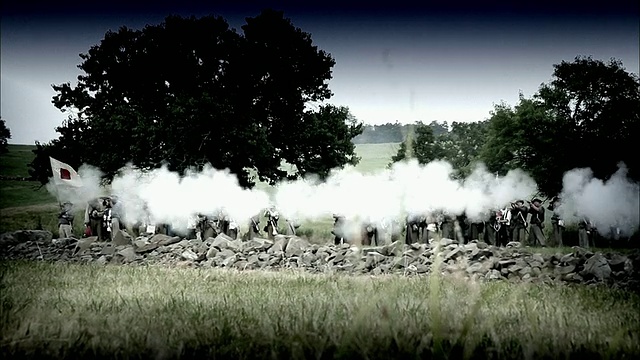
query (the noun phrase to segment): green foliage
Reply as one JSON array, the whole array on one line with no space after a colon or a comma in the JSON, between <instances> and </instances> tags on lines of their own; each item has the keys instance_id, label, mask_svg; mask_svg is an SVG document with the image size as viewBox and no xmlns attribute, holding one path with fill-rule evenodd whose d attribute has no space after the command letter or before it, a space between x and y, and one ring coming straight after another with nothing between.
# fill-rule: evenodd
<instances>
[{"instance_id":1,"label":"green foliage","mask_svg":"<svg viewBox=\"0 0 640 360\"><path fill-rule=\"evenodd\" d=\"M542 85L531 100L520 96L519 104L513 109L504 104L496 105L490 120L488 141L482 150L482 157L491 171L504 174L510 169L521 167L532 175L544 195L553 196L562 190L562 178L565 172L575 168L591 167L596 177L606 178L616 171L618 163L622 161L627 165L631 179L640 179L640 161L636 155L635 145L640 134L640 82L637 75L626 72L619 61L613 59L608 63L588 58L577 57L572 63L564 61L554 66L553 81Z\"/></svg>"},{"instance_id":2,"label":"green foliage","mask_svg":"<svg viewBox=\"0 0 640 360\"><path fill-rule=\"evenodd\" d=\"M435 136L433 124L429 125L419 123L415 129L415 137L412 141L408 136L406 141L402 143L396 155L392 157L392 162L400 161L412 157L407 153L408 143L411 147L413 156L423 165L435 160L445 160L452 164L456 177L463 177L469 174L472 170L475 163L479 160L482 147L487 138L488 128L488 122L481 122L465 123L453 122L450 128L445 122L447 131Z\"/></svg>"},{"instance_id":3,"label":"green foliage","mask_svg":"<svg viewBox=\"0 0 640 360\"><path fill-rule=\"evenodd\" d=\"M160 25L147 25L142 31L121 27L118 32L108 32L100 44L90 48L79 67L84 73L74 88L68 83L52 86L57 93L53 100L54 105L63 111L72 110L78 115L69 118L58 130L60 138L36 149L37 158L32 165L32 175L44 183L50 174L44 165L50 155L75 167L87 162L100 168L109 180L128 162L142 169L156 168L165 163L171 170L183 173L188 168L201 168L206 162L219 169L226 168L238 175L240 184L246 187L255 185L250 175L253 169L261 181L272 183L287 177L287 172L279 168L282 161L297 165L297 176L308 172L327 173L330 168L356 162L352 145L346 143L363 131L344 107L322 106L316 111L304 111L308 102L321 102L331 97L328 84L335 61L330 55L314 46L309 34L296 27L280 12L265 10L254 18L247 18L241 35L231 28L223 18L212 16L184 18L170 15Z\"/></svg>"},{"instance_id":4,"label":"green foliage","mask_svg":"<svg viewBox=\"0 0 640 360\"><path fill-rule=\"evenodd\" d=\"M4 154L8 151L7 146L8 148L8 140L11 139L11 134L10 130L6 125L6 121L0 117L0 154Z\"/></svg>"}]
</instances>

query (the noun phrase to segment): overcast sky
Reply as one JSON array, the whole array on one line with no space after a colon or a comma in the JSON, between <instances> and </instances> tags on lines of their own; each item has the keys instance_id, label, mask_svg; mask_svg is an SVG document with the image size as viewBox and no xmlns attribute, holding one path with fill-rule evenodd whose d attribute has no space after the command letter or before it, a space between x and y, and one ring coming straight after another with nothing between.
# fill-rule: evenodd
<instances>
[{"instance_id":1,"label":"overcast sky","mask_svg":"<svg viewBox=\"0 0 640 360\"><path fill-rule=\"evenodd\" d=\"M520 91L530 97L542 83L550 80L554 64L587 54L601 60L620 59L629 72L638 73L640 48L638 4L633 1L608 0L597 6L579 2L539 1L528 7L493 1L490 5L451 4L451 8L430 5L406 6L400 1L372 2L356 2L270 1L214 1L206 5L194 5L188 0L172 2L157 1L145 6L131 0L104 2L51 2L23 1L18 4L3 1L1 32L1 115L12 131L12 144L32 144L36 141L46 142L59 136L54 129L67 117L50 103L54 93L50 85L68 82L75 84L81 60L79 56L101 40L106 32L124 26L138 29L149 23L158 24L169 14L202 16L208 14L222 15L238 32L246 17L257 16L263 6L283 10L296 26L310 33L315 44L337 59L330 86L335 95L328 101L333 104L348 106L358 119L369 124L423 121L476 121L488 118L493 105L502 101L515 105Z\"/></svg>"}]
</instances>

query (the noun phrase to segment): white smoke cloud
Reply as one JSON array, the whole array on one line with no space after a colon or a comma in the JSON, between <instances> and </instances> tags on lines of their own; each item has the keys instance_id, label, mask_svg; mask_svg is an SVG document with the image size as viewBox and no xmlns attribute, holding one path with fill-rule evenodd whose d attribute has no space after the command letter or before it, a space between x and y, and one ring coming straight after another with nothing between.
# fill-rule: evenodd
<instances>
[{"instance_id":1,"label":"white smoke cloud","mask_svg":"<svg viewBox=\"0 0 640 360\"><path fill-rule=\"evenodd\" d=\"M435 161L422 166L415 160L395 163L391 168L371 174L363 174L350 167L332 172L326 182L318 185L308 181L298 181L282 183L276 187L275 201L283 216L305 219L311 219L337 213L349 218L359 217L363 220L367 219L377 224L383 221L397 220L411 214L425 214L440 210L457 215L465 213L473 220L481 220L487 217L491 209L501 208L518 198L528 198L536 193L536 183L523 171L512 171L502 178L497 178L488 172L483 165L478 166L465 181L452 179L453 167L446 161Z\"/></svg>"},{"instance_id":2,"label":"white smoke cloud","mask_svg":"<svg viewBox=\"0 0 640 360\"><path fill-rule=\"evenodd\" d=\"M164 167L144 172L129 166L122 169L112 182L110 190L100 186L100 173L98 169L85 165L78 169L86 188L64 192L64 197L78 206L86 206L87 201L98 196L116 195L122 208L122 214L129 223L149 220L153 222L170 224L177 230L183 230L196 213L213 214L223 209L242 228L247 225L251 217L261 213L273 203L284 218L298 221L326 219L336 212L357 223L368 221L378 225L395 221L404 222L406 215L426 215L441 211L456 215L465 214L473 221L486 220L492 210L505 207L517 199L529 199L537 193L537 184L528 174L520 170L513 170L501 178L489 173L483 164L479 164L466 179L457 180L452 177L454 169L447 161L435 161L423 166L413 159L396 163L392 167L372 173L363 174L351 166L333 170L323 183L314 177L291 181L284 181L276 185L272 195L260 189L246 190L240 186L236 176L227 170L217 170L208 165L200 172L189 172L182 177ZM623 165L612 178L605 182L594 178L589 169L577 169L564 174L563 204L559 211L567 223L575 222L582 216L587 216L596 222L602 232L608 231L609 226L617 226L628 235L638 228L639 214L638 184L626 180L626 169ZM54 185L47 185L51 192L55 191Z\"/></svg>"},{"instance_id":3,"label":"white smoke cloud","mask_svg":"<svg viewBox=\"0 0 640 360\"><path fill-rule=\"evenodd\" d=\"M594 178L592 170L587 168L575 169L564 174L563 181L563 190L561 194L561 205L558 209L558 213L568 223L576 223L584 217L594 222L600 234L607 237L611 235L612 228L618 228L623 236L630 236L640 227L640 185L627 178L627 166L621 163L618 170L606 181Z\"/></svg>"}]
</instances>

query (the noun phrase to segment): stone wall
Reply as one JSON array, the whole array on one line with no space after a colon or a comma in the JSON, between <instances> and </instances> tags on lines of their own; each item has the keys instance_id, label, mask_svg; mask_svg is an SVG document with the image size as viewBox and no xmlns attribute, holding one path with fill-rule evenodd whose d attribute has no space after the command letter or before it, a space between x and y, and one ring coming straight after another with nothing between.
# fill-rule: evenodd
<instances>
[{"instance_id":1,"label":"stone wall","mask_svg":"<svg viewBox=\"0 0 640 360\"><path fill-rule=\"evenodd\" d=\"M429 244L405 244L398 242L379 247L361 248L347 244L339 245L324 245L310 244L300 237L279 235L272 241L258 238L248 241L234 240L224 235L204 240L189 240L159 234L149 237L130 238L126 232L121 232L113 242L98 242L95 237L80 239L52 239L51 233L46 231L20 231L0 235L0 258L5 259L23 259L101 264L156 265L188 267L215 267L252 270L298 269L314 273L335 273L379 275L386 274L398 274L407 276L427 274L433 270L436 263L440 264L440 271L445 274L456 274L480 281L506 281L578 283L591 284L601 283L636 291L640 290L640 252L636 251L627 254L594 252L575 246L570 254L548 254L536 253L536 249L523 247L514 242L502 248L475 241L463 245L448 239L433 241Z\"/></svg>"}]
</instances>

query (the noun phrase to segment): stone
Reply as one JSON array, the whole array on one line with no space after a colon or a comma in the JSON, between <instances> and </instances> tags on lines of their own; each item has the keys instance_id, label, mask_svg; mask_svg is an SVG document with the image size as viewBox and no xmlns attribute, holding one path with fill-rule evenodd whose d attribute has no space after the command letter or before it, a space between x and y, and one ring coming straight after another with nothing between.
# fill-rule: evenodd
<instances>
[{"instance_id":1,"label":"stone","mask_svg":"<svg viewBox=\"0 0 640 360\"><path fill-rule=\"evenodd\" d=\"M137 255L132 247L128 247L126 248L121 250L117 252L117 254L123 257L126 263L134 261L137 259Z\"/></svg>"},{"instance_id":2,"label":"stone","mask_svg":"<svg viewBox=\"0 0 640 360\"><path fill-rule=\"evenodd\" d=\"M76 255L83 255L83 254L86 250L90 249L91 245L97 241L97 236L92 236L79 240L77 243L73 253Z\"/></svg>"},{"instance_id":3,"label":"stone","mask_svg":"<svg viewBox=\"0 0 640 360\"><path fill-rule=\"evenodd\" d=\"M206 257L207 259L211 259L215 257L219 252L219 251L216 247L212 246L207 250Z\"/></svg>"},{"instance_id":4,"label":"stone","mask_svg":"<svg viewBox=\"0 0 640 360\"><path fill-rule=\"evenodd\" d=\"M188 249L183 252L182 251L181 257L186 260L197 261L202 260L202 258L197 254L191 250L189 249Z\"/></svg>"},{"instance_id":5,"label":"stone","mask_svg":"<svg viewBox=\"0 0 640 360\"><path fill-rule=\"evenodd\" d=\"M589 258L584 265L584 269L580 273L580 275L586 278L595 278L601 281L609 279L611 275L612 271L606 258L602 254L598 253Z\"/></svg>"},{"instance_id":6,"label":"stone","mask_svg":"<svg viewBox=\"0 0 640 360\"><path fill-rule=\"evenodd\" d=\"M168 246L174 244L175 244L181 241L180 238L181 237L175 236L173 237L165 238L158 242L158 245L161 246Z\"/></svg>"},{"instance_id":7,"label":"stone","mask_svg":"<svg viewBox=\"0 0 640 360\"><path fill-rule=\"evenodd\" d=\"M554 272L557 274L563 275L571 273L574 271L575 271L576 267L575 265L568 265L566 266L560 266L556 267Z\"/></svg>"},{"instance_id":8,"label":"stone","mask_svg":"<svg viewBox=\"0 0 640 360\"><path fill-rule=\"evenodd\" d=\"M156 234L150 237L149 242L153 243L157 243L159 244L162 242L167 241L172 238L171 237L167 235L163 234Z\"/></svg>"},{"instance_id":9,"label":"stone","mask_svg":"<svg viewBox=\"0 0 640 360\"><path fill-rule=\"evenodd\" d=\"M156 249L160 246L158 243L148 243L140 247L135 247L135 252L141 254L150 252ZM139 240L136 240L136 244L138 241ZM133 245L136 246L138 245Z\"/></svg>"},{"instance_id":10,"label":"stone","mask_svg":"<svg viewBox=\"0 0 640 360\"><path fill-rule=\"evenodd\" d=\"M100 255L114 255L115 253L116 248L113 244L109 243L108 243L103 246L101 252L100 250Z\"/></svg>"},{"instance_id":11,"label":"stone","mask_svg":"<svg viewBox=\"0 0 640 360\"><path fill-rule=\"evenodd\" d=\"M130 235L123 230L119 229L115 234L112 241L116 246L123 245L128 245L132 243L131 239L132 240Z\"/></svg>"},{"instance_id":12,"label":"stone","mask_svg":"<svg viewBox=\"0 0 640 360\"><path fill-rule=\"evenodd\" d=\"M304 251L310 247L310 245L307 240L297 237L293 237L289 239L289 240L286 246L285 253L288 256L298 256L302 255Z\"/></svg>"}]
</instances>

